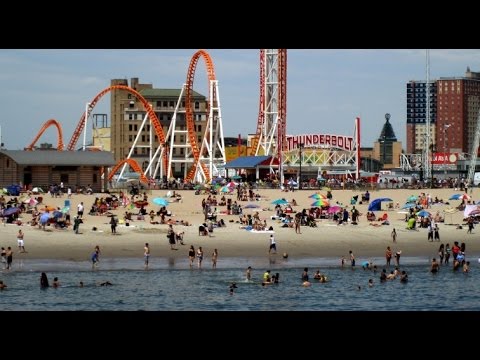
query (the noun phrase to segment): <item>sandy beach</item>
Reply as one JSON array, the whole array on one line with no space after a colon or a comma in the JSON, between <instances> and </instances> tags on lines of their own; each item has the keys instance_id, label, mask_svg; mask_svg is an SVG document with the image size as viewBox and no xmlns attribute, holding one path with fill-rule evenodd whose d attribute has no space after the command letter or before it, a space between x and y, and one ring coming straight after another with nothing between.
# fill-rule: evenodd
<instances>
[{"instance_id":1,"label":"sandy beach","mask_svg":"<svg viewBox=\"0 0 480 360\"><path fill-rule=\"evenodd\" d=\"M22 214L22 225L0 224L0 243L4 248L11 246L14 251L14 259L54 259L80 261L87 260L96 245L100 245L102 258L143 258L143 247L146 242L150 243L152 262L157 257L187 257L189 245L202 246L208 262L212 251L217 247L220 261L222 257L249 257L268 256L270 233L253 233L240 228L238 215L219 215L218 219L223 218L227 226L215 229L211 236L199 236L198 227L203 221L201 202L208 195L195 195L194 191L176 191L182 195L182 202L172 202L167 207L173 214L172 219L188 221L192 226L174 225L175 232L184 231L184 245L177 245L178 250L171 250L166 237L167 225L151 224L148 216L143 220L137 220L135 215L129 227L119 224L116 235L110 233L109 217L87 215L95 197L105 194L81 195L71 195L71 216L76 215L77 204L83 202L85 206L84 223L80 225L80 234L74 234L71 225L66 231L47 226L46 231L25 224L31 219L31 214ZM337 225L332 220L319 220L316 228L302 226L300 235L292 228L282 228L279 222L269 219L274 213L273 199L284 198L289 201L295 199L298 204L294 210L308 209L313 201L310 197L316 190L304 190L292 192L259 189L261 200L253 202L259 205L260 209L245 209L244 213L253 213L260 210L260 219L267 219L267 226L273 226L279 256L286 251L290 257L347 257L351 249L359 262L372 257L383 257L387 246L391 246L393 251L402 250L402 257L435 257L440 243L427 241L427 229L407 230L403 214L397 213L402 209L386 210L387 204L383 204L382 210L375 213L377 217L387 212L390 225L372 226L366 219L367 205L357 203L356 207L362 215L358 224ZM458 230L456 224L463 224L463 211L445 215L443 210L460 205L460 200L451 200L449 205L434 205L429 211L434 215L438 210L446 221L439 224L441 243L465 242L467 256L478 256L480 252L479 231L475 228L472 234L467 234L467 227ZM387 190L371 190L371 200L381 197L388 197L402 206L409 196L426 192L445 200L455 193L462 193L453 189L424 189L420 190L391 189ZM350 200L352 196L359 195L359 200L363 191L333 190L332 203L339 202L351 209ZM56 199L44 193L42 205L63 207L66 195ZM16 238L19 229L23 229L26 253L19 253ZM148 190L149 199L166 196L167 190ZM112 212L122 219L126 209L121 206ZM394 227L398 231L397 243L392 243L391 232ZM474 188L472 194L473 200L478 200L480 189ZM151 203L146 209L157 211L160 207ZM219 212L226 210L226 206L216 206ZM226 195L236 201L236 194ZM251 202L239 202L244 206ZM219 201L221 194L216 196ZM130 211L138 212L136 208Z\"/></svg>"}]
</instances>

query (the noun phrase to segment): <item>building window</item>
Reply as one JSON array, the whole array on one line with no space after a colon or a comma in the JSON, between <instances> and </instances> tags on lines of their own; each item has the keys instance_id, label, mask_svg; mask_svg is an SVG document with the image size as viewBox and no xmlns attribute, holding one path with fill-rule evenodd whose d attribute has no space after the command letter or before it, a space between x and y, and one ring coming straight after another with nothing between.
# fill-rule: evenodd
<instances>
[{"instance_id":1,"label":"building window","mask_svg":"<svg viewBox=\"0 0 480 360\"><path fill-rule=\"evenodd\" d=\"M202 130L202 125L198 125L198 130L196 131L201 132Z\"/></svg>"},{"instance_id":2,"label":"building window","mask_svg":"<svg viewBox=\"0 0 480 360\"><path fill-rule=\"evenodd\" d=\"M133 125L131 124L130 123L128 129L129 127L129 131L133 131Z\"/></svg>"},{"instance_id":3,"label":"building window","mask_svg":"<svg viewBox=\"0 0 480 360\"><path fill-rule=\"evenodd\" d=\"M134 114L131 113L127 116L129 116L129 120L134 120Z\"/></svg>"},{"instance_id":4,"label":"building window","mask_svg":"<svg viewBox=\"0 0 480 360\"><path fill-rule=\"evenodd\" d=\"M167 108L168 104L168 102L167 101L163 101L163 107L166 108Z\"/></svg>"},{"instance_id":5,"label":"building window","mask_svg":"<svg viewBox=\"0 0 480 360\"><path fill-rule=\"evenodd\" d=\"M180 135L180 143L183 143L184 141L184 136L182 135Z\"/></svg>"},{"instance_id":6,"label":"building window","mask_svg":"<svg viewBox=\"0 0 480 360\"><path fill-rule=\"evenodd\" d=\"M134 131L138 131L138 126L136 125L134 125Z\"/></svg>"},{"instance_id":7,"label":"building window","mask_svg":"<svg viewBox=\"0 0 480 360\"><path fill-rule=\"evenodd\" d=\"M184 149L182 148L178 149L180 150L180 155L184 155Z\"/></svg>"},{"instance_id":8,"label":"building window","mask_svg":"<svg viewBox=\"0 0 480 360\"><path fill-rule=\"evenodd\" d=\"M161 107L161 101L156 101L156 105L157 107Z\"/></svg>"},{"instance_id":9,"label":"building window","mask_svg":"<svg viewBox=\"0 0 480 360\"><path fill-rule=\"evenodd\" d=\"M169 105L172 109L175 105L175 102L174 101L170 101L169 104Z\"/></svg>"},{"instance_id":10,"label":"building window","mask_svg":"<svg viewBox=\"0 0 480 360\"><path fill-rule=\"evenodd\" d=\"M172 154L175 155L176 155L176 148L173 148L172 150Z\"/></svg>"},{"instance_id":11,"label":"building window","mask_svg":"<svg viewBox=\"0 0 480 360\"><path fill-rule=\"evenodd\" d=\"M8 169L10 164L9 159L6 159L6 166Z\"/></svg>"},{"instance_id":12,"label":"building window","mask_svg":"<svg viewBox=\"0 0 480 360\"><path fill-rule=\"evenodd\" d=\"M134 103L135 105L134 101L130 101L129 104L129 108L132 109L134 108Z\"/></svg>"},{"instance_id":13,"label":"building window","mask_svg":"<svg viewBox=\"0 0 480 360\"><path fill-rule=\"evenodd\" d=\"M183 108L185 108L185 101L182 101L181 106Z\"/></svg>"},{"instance_id":14,"label":"building window","mask_svg":"<svg viewBox=\"0 0 480 360\"><path fill-rule=\"evenodd\" d=\"M142 142L143 142L147 141L144 139L146 139L145 135L142 135Z\"/></svg>"},{"instance_id":15,"label":"building window","mask_svg":"<svg viewBox=\"0 0 480 360\"><path fill-rule=\"evenodd\" d=\"M131 96L133 96L129 93L128 92L127 98L130 99L131 99Z\"/></svg>"},{"instance_id":16,"label":"building window","mask_svg":"<svg viewBox=\"0 0 480 360\"><path fill-rule=\"evenodd\" d=\"M97 183L97 175L98 174L94 173L92 178L92 182L95 183Z\"/></svg>"},{"instance_id":17,"label":"building window","mask_svg":"<svg viewBox=\"0 0 480 360\"><path fill-rule=\"evenodd\" d=\"M195 111L196 109L197 111L200 107L200 104L197 100L194 104Z\"/></svg>"}]
</instances>

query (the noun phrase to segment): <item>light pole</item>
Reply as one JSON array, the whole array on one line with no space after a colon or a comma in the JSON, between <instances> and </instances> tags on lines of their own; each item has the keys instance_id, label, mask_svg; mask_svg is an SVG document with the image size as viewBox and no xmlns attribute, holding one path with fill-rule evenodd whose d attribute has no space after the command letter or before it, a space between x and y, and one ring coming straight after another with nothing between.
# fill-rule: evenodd
<instances>
[{"instance_id":1,"label":"light pole","mask_svg":"<svg viewBox=\"0 0 480 360\"><path fill-rule=\"evenodd\" d=\"M444 147L443 152L444 152L443 156L444 168L445 180L447 176L446 158L446 132L449 127L453 125L450 124L444 124L443 135Z\"/></svg>"},{"instance_id":2,"label":"light pole","mask_svg":"<svg viewBox=\"0 0 480 360\"><path fill-rule=\"evenodd\" d=\"M304 146L303 142L298 144L299 148L299 156L300 160L299 171L299 190L303 189L302 188L302 150Z\"/></svg>"}]
</instances>

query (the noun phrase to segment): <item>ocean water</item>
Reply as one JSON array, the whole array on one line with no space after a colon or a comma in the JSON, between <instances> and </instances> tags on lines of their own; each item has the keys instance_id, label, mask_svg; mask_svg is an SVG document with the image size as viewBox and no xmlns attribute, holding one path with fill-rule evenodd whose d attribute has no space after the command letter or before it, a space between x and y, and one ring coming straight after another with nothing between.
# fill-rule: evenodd
<instances>
[{"instance_id":1,"label":"ocean water","mask_svg":"<svg viewBox=\"0 0 480 360\"><path fill-rule=\"evenodd\" d=\"M204 262L202 270L195 265L191 270L185 259L152 259L148 271L143 268L143 259L101 259L98 269L92 270L90 263L46 260L33 260L15 264L12 271L2 271L0 278L9 287L0 292L0 306L1 310L48 311L106 310L113 311L277 311L383 311L480 310L480 264L471 258L471 273L454 272L450 266L442 266L439 274L430 274L428 258L405 258L400 269L408 272L409 282L404 284L397 280L380 283L378 273L357 266L353 271L349 265L342 269L338 263L338 259L307 259L289 260L266 258L245 258L219 259L218 268L213 270L210 262ZM263 287L260 280L267 269L280 274L280 283ZM40 289L39 280L42 271L46 271L51 285L54 277L58 277L62 287ZM304 267L308 267L312 287L303 287L300 279ZM329 282L321 284L312 278L317 269L328 276ZM245 271L248 266L252 266L253 281L245 282ZM236 282L237 288L232 296L229 291L230 282ZM382 259L373 259L381 271ZM113 286L98 286L105 281L111 282ZM368 287L368 281L371 277L374 281L374 287ZM85 287L77 286L81 280Z\"/></svg>"}]
</instances>

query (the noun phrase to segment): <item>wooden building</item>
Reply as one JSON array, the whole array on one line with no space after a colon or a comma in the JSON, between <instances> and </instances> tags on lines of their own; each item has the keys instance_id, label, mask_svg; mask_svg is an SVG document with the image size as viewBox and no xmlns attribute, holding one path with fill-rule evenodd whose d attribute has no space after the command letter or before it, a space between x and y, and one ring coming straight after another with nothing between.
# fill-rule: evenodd
<instances>
[{"instance_id":1,"label":"wooden building","mask_svg":"<svg viewBox=\"0 0 480 360\"><path fill-rule=\"evenodd\" d=\"M34 187L41 187L46 190L52 184L60 184L62 181L66 189L69 185L74 192L78 187L83 187L89 185L96 192L100 192L105 189L108 189L108 167L115 165L113 153L104 151L63 151L41 150L32 151L14 150L0 150L0 187L5 187L15 184L20 184L28 189Z\"/></svg>"}]
</instances>

